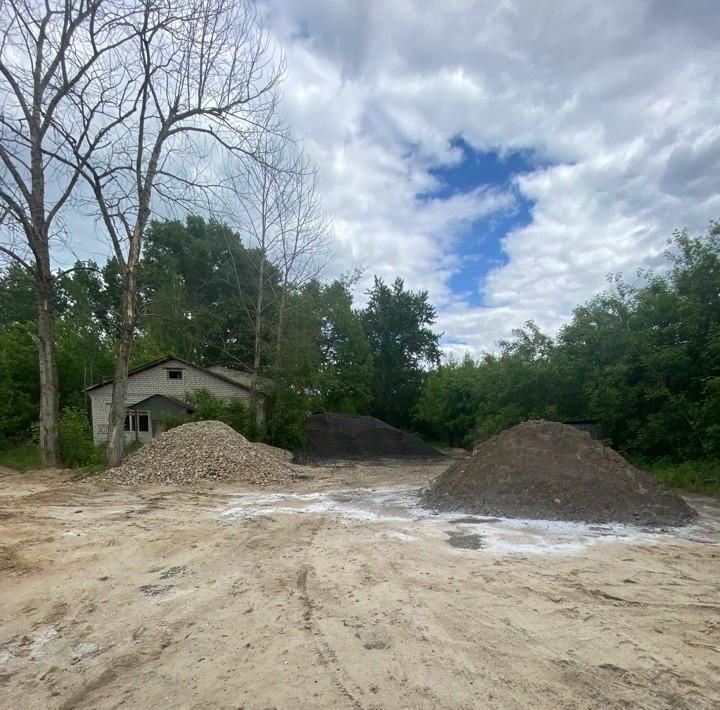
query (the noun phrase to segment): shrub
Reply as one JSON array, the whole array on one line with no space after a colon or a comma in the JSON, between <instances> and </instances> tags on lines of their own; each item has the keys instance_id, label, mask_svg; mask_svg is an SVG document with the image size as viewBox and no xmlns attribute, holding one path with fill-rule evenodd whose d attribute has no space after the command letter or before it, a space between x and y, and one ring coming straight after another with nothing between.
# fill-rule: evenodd
<instances>
[{"instance_id":1,"label":"shrub","mask_svg":"<svg viewBox=\"0 0 720 710\"><path fill-rule=\"evenodd\" d=\"M64 408L59 421L59 435L61 455L65 465L71 468L96 465L103 462L102 447L96 447L93 442L90 423L85 411L79 408Z\"/></svg>"},{"instance_id":2,"label":"shrub","mask_svg":"<svg viewBox=\"0 0 720 710\"><path fill-rule=\"evenodd\" d=\"M268 413L266 425L266 438L269 443L275 446L292 450L301 448L304 444L304 428L305 422L310 412L310 406L306 396L289 387L275 389L268 399Z\"/></svg>"},{"instance_id":3,"label":"shrub","mask_svg":"<svg viewBox=\"0 0 720 710\"><path fill-rule=\"evenodd\" d=\"M21 471L32 470L42 468L42 460L39 445L34 440L18 442L14 441L10 442L3 442L0 448L0 465L16 470Z\"/></svg>"},{"instance_id":4,"label":"shrub","mask_svg":"<svg viewBox=\"0 0 720 710\"><path fill-rule=\"evenodd\" d=\"M667 486L684 489L689 491L716 494L720 492L720 460L691 460L677 463L671 461L645 462L644 467L641 461L637 463L638 467L643 468L653 474Z\"/></svg>"},{"instance_id":5,"label":"shrub","mask_svg":"<svg viewBox=\"0 0 720 710\"><path fill-rule=\"evenodd\" d=\"M257 424L253 410L240 400L231 400L226 402L214 396L207 389L200 389L188 394L187 398L194 408L193 413L175 416L171 415L165 418L166 427L171 428L191 422L211 420L221 421L242 434L252 442L262 438L262 429Z\"/></svg>"}]
</instances>

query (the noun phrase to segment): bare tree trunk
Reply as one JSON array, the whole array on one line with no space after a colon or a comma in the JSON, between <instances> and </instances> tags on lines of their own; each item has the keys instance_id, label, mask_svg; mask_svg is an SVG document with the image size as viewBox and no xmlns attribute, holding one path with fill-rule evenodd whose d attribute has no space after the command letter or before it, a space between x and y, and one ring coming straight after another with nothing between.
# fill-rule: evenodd
<instances>
[{"instance_id":1,"label":"bare tree trunk","mask_svg":"<svg viewBox=\"0 0 720 710\"><path fill-rule=\"evenodd\" d=\"M275 350L275 361L276 367L279 367L282 348L282 341L284 324L286 301L286 296L287 282L282 287L280 302L278 308L278 317Z\"/></svg>"},{"instance_id":2,"label":"bare tree trunk","mask_svg":"<svg viewBox=\"0 0 720 710\"><path fill-rule=\"evenodd\" d=\"M124 277L121 313L121 325L117 345L109 423L109 432L107 454L108 465L112 468L121 464L124 453L124 425L126 413L128 371L137 315L137 273L142 245L141 234L144 225L140 223L136 228L129 255ZM145 223L150 209L144 204L141 208L141 221Z\"/></svg>"},{"instance_id":3,"label":"bare tree trunk","mask_svg":"<svg viewBox=\"0 0 720 710\"><path fill-rule=\"evenodd\" d=\"M58 376L56 361L55 316L51 284L39 274L37 280L38 304L38 331L37 340L39 363L40 397L39 422L39 441L44 467L59 467L61 459L59 448L58 425L59 409Z\"/></svg>"},{"instance_id":4,"label":"bare tree trunk","mask_svg":"<svg viewBox=\"0 0 720 710\"><path fill-rule=\"evenodd\" d=\"M109 417L109 434L107 450L107 461L109 466L114 467L121 464L124 452L124 425L126 413L127 383L127 377L132 341L132 333L128 336L123 332L117 344L111 405Z\"/></svg>"},{"instance_id":5,"label":"bare tree trunk","mask_svg":"<svg viewBox=\"0 0 720 710\"><path fill-rule=\"evenodd\" d=\"M258 292L256 304L254 351L253 368L251 384L251 397L253 409L257 406L257 382L261 365L261 349L262 327L263 322L262 315L263 303L264 275L265 255L261 252L258 276Z\"/></svg>"},{"instance_id":6,"label":"bare tree trunk","mask_svg":"<svg viewBox=\"0 0 720 710\"><path fill-rule=\"evenodd\" d=\"M31 151L31 179L32 191L29 202L32 226L29 242L34 251L36 260L35 275L38 303L38 333L37 337L39 368L40 394L39 421L39 441L43 463L46 467L59 467L60 460L58 428L59 408L59 391L56 355L54 285L50 263L49 236L46 227L46 218L44 206L45 196L45 184L42 153L40 148L41 140L37 135L39 120L37 116L31 125L32 146Z\"/></svg>"}]
</instances>

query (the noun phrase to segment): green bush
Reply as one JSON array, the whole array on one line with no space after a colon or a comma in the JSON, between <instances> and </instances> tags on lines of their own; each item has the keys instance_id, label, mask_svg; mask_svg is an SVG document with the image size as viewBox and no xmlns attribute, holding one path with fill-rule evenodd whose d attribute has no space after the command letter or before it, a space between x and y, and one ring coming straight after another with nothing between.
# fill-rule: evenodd
<instances>
[{"instance_id":1,"label":"green bush","mask_svg":"<svg viewBox=\"0 0 720 710\"><path fill-rule=\"evenodd\" d=\"M636 462L638 467L651 473L669 487L680 488L688 491L715 494L720 493L720 460L692 460L679 463L670 461L646 462Z\"/></svg>"},{"instance_id":2,"label":"green bush","mask_svg":"<svg viewBox=\"0 0 720 710\"><path fill-rule=\"evenodd\" d=\"M5 442L0 451L0 465L19 471L33 470L42 468L42 460L39 445L34 441L25 441L21 442Z\"/></svg>"},{"instance_id":3,"label":"green bush","mask_svg":"<svg viewBox=\"0 0 720 710\"><path fill-rule=\"evenodd\" d=\"M103 463L103 455L102 448L94 446L90 422L84 409L68 407L63 410L59 422L59 437L62 460L66 466L72 468L97 465Z\"/></svg>"},{"instance_id":4,"label":"green bush","mask_svg":"<svg viewBox=\"0 0 720 710\"><path fill-rule=\"evenodd\" d=\"M275 389L266 399L266 421L264 426L258 425L255 411L240 400L222 401L203 388L188 394L187 399L194 407L194 413L176 416L167 416L164 421L168 429L191 422L210 420L221 421L242 434L251 441L265 441L276 446L289 449L301 448L304 443L303 432L305 421L309 413L309 404L306 396L289 387Z\"/></svg>"},{"instance_id":5,"label":"green bush","mask_svg":"<svg viewBox=\"0 0 720 710\"><path fill-rule=\"evenodd\" d=\"M253 410L240 400L233 400L226 402L214 396L207 389L200 389L188 394L187 399L194 408L194 413L176 416L170 415L165 418L165 424L168 429L191 422L211 420L221 421L242 434L251 441L256 441L262 438L262 428L258 426Z\"/></svg>"},{"instance_id":6,"label":"green bush","mask_svg":"<svg viewBox=\"0 0 720 710\"><path fill-rule=\"evenodd\" d=\"M304 428L305 422L310 412L310 407L307 397L289 387L278 388L268 397L267 404L266 439L268 443L278 447L293 450L301 448L304 444Z\"/></svg>"}]
</instances>

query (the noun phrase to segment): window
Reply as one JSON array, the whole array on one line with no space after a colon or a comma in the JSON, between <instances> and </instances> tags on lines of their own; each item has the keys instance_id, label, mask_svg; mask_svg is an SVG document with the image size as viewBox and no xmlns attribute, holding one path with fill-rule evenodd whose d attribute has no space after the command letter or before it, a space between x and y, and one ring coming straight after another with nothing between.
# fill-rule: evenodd
<instances>
[{"instance_id":1,"label":"window","mask_svg":"<svg viewBox=\"0 0 720 710\"><path fill-rule=\"evenodd\" d=\"M146 412L138 412L137 415L138 428L139 432L149 432L149 414Z\"/></svg>"},{"instance_id":2,"label":"window","mask_svg":"<svg viewBox=\"0 0 720 710\"><path fill-rule=\"evenodd\" d=\"M150 423L149 412L145 411L139 411L131 410L125 415L124 430L128 432L150 432Z\"/></svg>"},{"instance_id":3,"label":"window","mask_svg":"<svg viewBox=\"0 0 720 710\"><path fill-rule=\"evenodd\" d=\"M183 376L182 370L178 369L167 369L168 379L175 380L181 380Z\"/></svg>"}]
</instances>

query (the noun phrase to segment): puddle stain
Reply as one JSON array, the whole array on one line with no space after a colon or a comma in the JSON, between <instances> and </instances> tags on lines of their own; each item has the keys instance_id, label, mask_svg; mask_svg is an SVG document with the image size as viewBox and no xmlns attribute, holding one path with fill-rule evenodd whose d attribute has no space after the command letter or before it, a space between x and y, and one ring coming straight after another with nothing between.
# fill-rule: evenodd
<instances>
[{"instance_id":1,"label":"puddle stain","mask_svg":"<svg viewBox=\"0 0 720 710\"><path fill-rule=\"evenodd\" d=\"M486 547L483 536L477 533L467 533L454 530L445 531L449 538L447 542L452 547L461 549L476 550Z\"/></svg>"},{"instance_id":2,"label":"puddle stain","mask_svg":"<svg viewBox=\"0 0 720 710\"><path fill-rule=\"evenodd\" d=\"M447 534L447 525L458 526L448 543L454 547L477 550L481 553L496 555L533 555L570 554L582 551L589 546L605 542L619 542L653 544L671 537L720 546L720 511L713 509L700 509L700 515L695 524L681 528L650 529L621 524L601 525L577 522L532 520L470 515L463 513L440 513L420 507L419 489L372 489L356 488L300 494L289 493L241 494L233 497L231 506L218 511L224 518L246 520L274 515L322 515L335 518L346 524L388 524L395 529L383 533L406 540L434 538Z\"/></svg>"}]
</instances>

